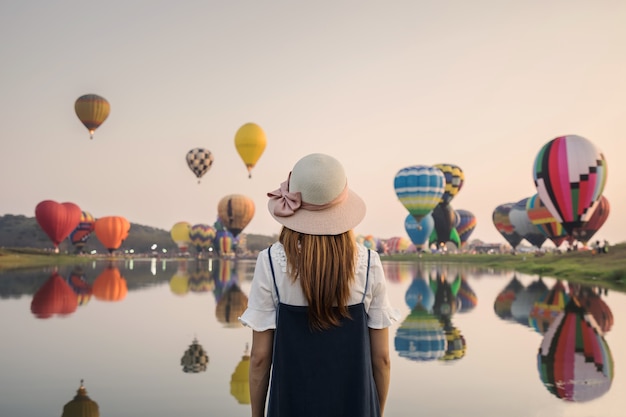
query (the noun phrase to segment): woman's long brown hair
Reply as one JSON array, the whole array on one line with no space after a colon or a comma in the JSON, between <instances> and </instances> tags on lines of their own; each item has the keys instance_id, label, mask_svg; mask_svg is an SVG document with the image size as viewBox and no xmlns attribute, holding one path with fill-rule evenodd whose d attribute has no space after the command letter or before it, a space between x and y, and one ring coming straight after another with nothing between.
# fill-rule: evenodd
<instances>
[{"instance_id":1,"label":"woman's long brown hair","mask_svg":"<svg viewBox=\"0 0 626 417\"><path fill-rule=\"evenodd\" d=\"M289 274L294 283L298 278L308 303L309 325L316 330L323 330L339 325L342 317L349 317L347 305L349 300L351 285L355 277L356 253L357 249L352 230L339 235L310 235L297 232L283 226L279 240L283 244L286 254Z\"/></svg>"}]
</instances>

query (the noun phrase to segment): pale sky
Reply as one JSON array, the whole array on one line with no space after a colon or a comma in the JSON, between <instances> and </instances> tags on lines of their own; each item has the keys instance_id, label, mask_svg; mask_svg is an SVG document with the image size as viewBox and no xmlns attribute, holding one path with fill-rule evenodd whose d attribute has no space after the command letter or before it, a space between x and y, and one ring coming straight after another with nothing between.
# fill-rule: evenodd
<instances>
[{"instance_id":1,"label":"pale sky","mask_svg":"<svg viewBox=\"0 0 626 417\"><path fill-rule=\"evenodd\" d=\"M332 154L344 164L350 187L364 198L369 211L355 233L383 238L407 235L403 225L407 212L396 197L392 181L401 167L453 163L463 169L466 183L450 205L473 212L479 222L471 238L505 243L492 222L492 211L499 205L535 195L531 164L542 146L555 137L573 133L587 138L605 153L609 179L604 192L612 209L607 221L595 237L615 243L626 241L626 2L622 0L509 1L505 0L317 1L93 1L1 0L0 5L0 213L33 216L35 207L41 200L72 201L96 217L120 214L132 222L170 230L177 221L214 224L219 199L229 194L243 194L255 200L256 214L243 233L274 234L281 229L268 213L266 192L276 189L299 158L314 151ZM268 145L250 178L234 146L234 132L247 121L259 124L266 131ZM103 96L111 103L111 114L92 139L74 113L74 100L88 92ZM185 153L196 146L209 149L216 157L213 166L199 184L185 162Z\"/></svg>"}]
</instances>

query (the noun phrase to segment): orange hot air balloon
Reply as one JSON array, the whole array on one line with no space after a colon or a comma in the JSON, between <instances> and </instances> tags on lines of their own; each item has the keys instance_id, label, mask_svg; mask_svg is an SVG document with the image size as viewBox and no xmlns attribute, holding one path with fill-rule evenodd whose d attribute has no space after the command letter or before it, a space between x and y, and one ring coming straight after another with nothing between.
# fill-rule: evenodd
<instances>
[{"instance_id":1,"label":"orange hot air balloon","mask_svg":"<svg viewBox=\"0 0 626 417\"><path fill-rule=\"evenodd\" d=\"M246 123L239 128L235 135L234 143L235 142L236 149L247 168L249 174L249 178L251 178L251 172L263 153L265 149L267 142L266 136L262 128L258 125L254 123Z\"/></svg>"},{"instance_id":2,"label":"orange hot air balloon","mask_svg":"<svg viewBox=\"0 0 626 417\"><path fill-rule=\"evenodd\" d=\"M130 223L123 216L107 216L97 219L94 226L95 234L104 247L108 249L110 254L121 246L123 241L128 235L130 227Z\"/></svg>"},{"instance_id":3,"label":"orange hot air balloon","mask_svg":"<svg viewBox=\"0 0 626 417\"><path fill-rule=\"evenodd\" d=\"M235 194L223 197L218 204L218 215L219 219L225 228L235 237L244 229L254 216L255 210L255 206L253 200L243 195Z\"/></svg>"},{"instance_id":4,"label":"orange hot air balloon","mask_svg":"<svg viewBox=\"0 0 626 417\"><path fill-rule=\"evenodd\" d=\"M110 103L104 98L95 94L87 94L78 98L75 103L75 112L79 119L89 131L91 140L92 138L95 131L107 118L110 112Z\"/></svg>"},{"instance_id":5,"label":"orange hot air balloon","mask_svg":"<svg viewBox=\"0 0 626 417\"><path fill-rule=\"evenodd\" d=\"M92 287L92 291L95 298L102 301L119 301L125 298L128 290L126 281L122 276L118 268L113 266L107 266L94 281Z\"/></svg>"},{"instance_id":6,"label":"orange hot air balloon","mask_svg":"<svg viewBox=\"0 0 626 417\"><path fill-rule=\"evenodd\" d=\"M58 251L58 246L77 226L80 222L82 211L76 204L68 202L61 203L51 200L44 200L37 205L35 209L36 220L42 229L48 236L52 242L57 253Z\"/></svg>"}]
</instances>

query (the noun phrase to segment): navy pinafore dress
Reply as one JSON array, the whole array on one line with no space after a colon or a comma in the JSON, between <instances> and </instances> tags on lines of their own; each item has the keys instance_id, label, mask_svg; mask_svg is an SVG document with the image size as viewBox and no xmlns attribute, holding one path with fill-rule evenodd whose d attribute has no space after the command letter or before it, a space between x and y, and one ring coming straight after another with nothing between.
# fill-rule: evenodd
<instances>
[{"instance_id":1,"label":"navy pinafore dress","mask_svg":"<svg viewBox=\"0 0 626 417\"><path fill-rule=\"evenodd\" d=\"M380 417L380 408L373 376L367 315L363 301L368 290L370 255L368 250L367 278L363 298L359 304L348 306L350 318L342 318L340 326L322 331L311 330L308 321L307 307L288 305L281 302L275 277L271 256L271 246L268 251L273 280L279 303L278 303L269 400L267 417Z\"/></svg>"}]
</instances>

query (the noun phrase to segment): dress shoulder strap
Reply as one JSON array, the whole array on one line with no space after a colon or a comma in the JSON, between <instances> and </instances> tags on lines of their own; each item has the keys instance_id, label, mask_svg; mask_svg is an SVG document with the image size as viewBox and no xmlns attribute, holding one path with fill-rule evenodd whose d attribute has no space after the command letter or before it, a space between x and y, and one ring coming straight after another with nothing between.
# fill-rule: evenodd
<instances>
[{"instance_id":1,"label":"dress shoulder strap","mask_svg":"<svg viewBox=\"0 0 626 417\"><path fill-rule=\"evenodd\" d=\"M279 303L280 301L280 297L277 285L276 283L275 274L274 268L271 255L271 248L272 244L268 248L268 255L270 268L271 270L272 278L274 286L278 299Z\"/></svg>"},{"instance_id":2,"label":"dress shoulder strap","mask_svg":"<svg viewBox=\"0 0 626 417\"><path fill-rule=\"evenodd\" d=\"M362 299L361 302L363 303L368 290L369 278L370 265L371 255L371 251L372 250L368 249L368 257L367 264L366 277L366 281Z\"/></svg>"}]
</instances>

